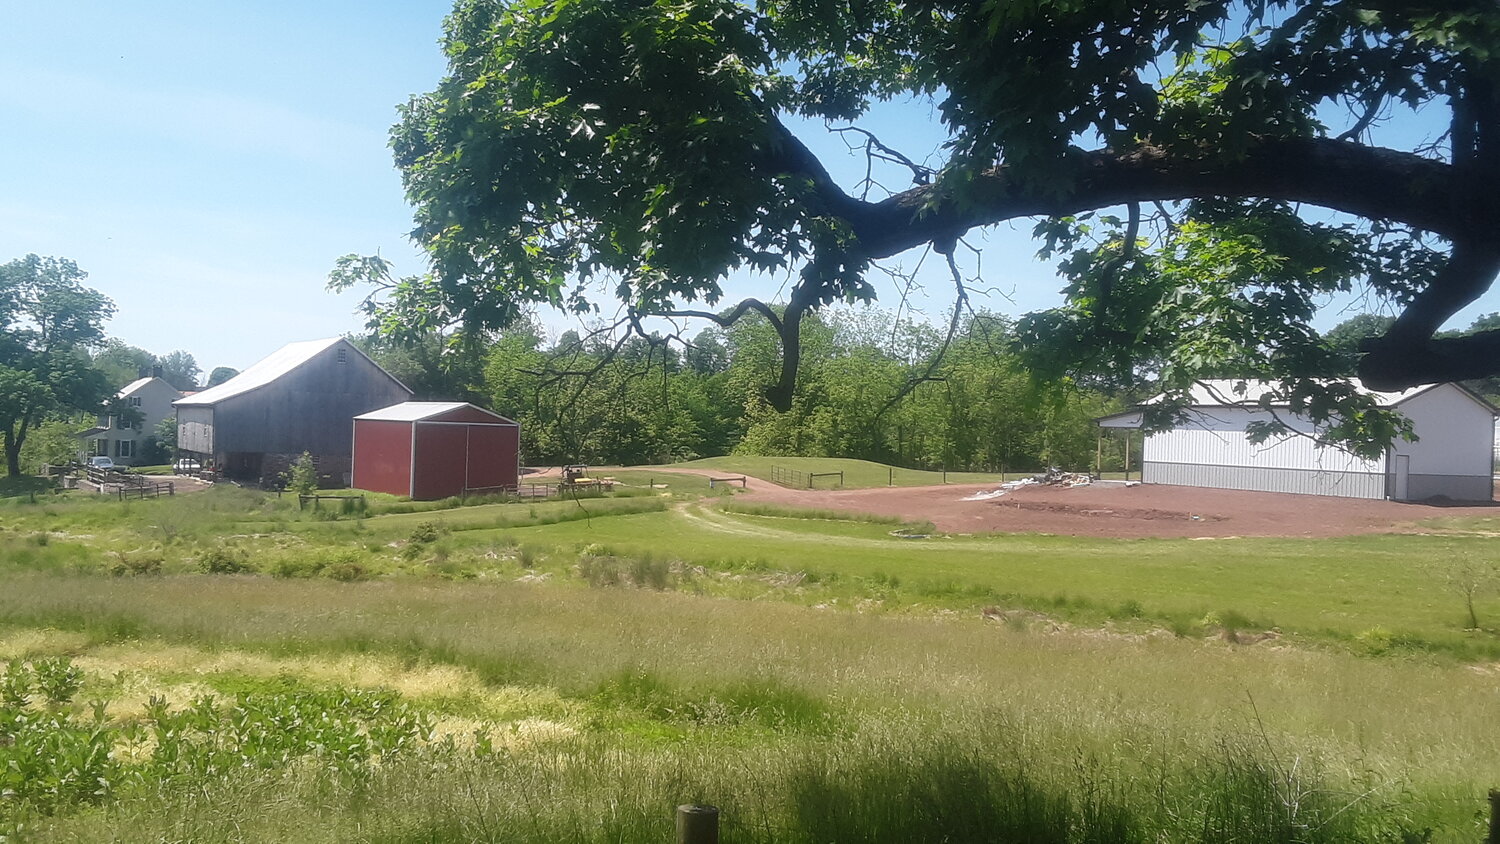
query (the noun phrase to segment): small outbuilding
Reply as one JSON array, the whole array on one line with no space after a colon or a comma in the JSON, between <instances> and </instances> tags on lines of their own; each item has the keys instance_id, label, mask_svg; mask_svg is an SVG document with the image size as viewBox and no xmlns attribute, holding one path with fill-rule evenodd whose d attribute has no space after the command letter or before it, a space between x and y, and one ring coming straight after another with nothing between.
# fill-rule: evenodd
<instances>
[{"instance_id":1,"label":"small outbuilding","mask_svg":"<svg viewBox=\"0 0 1500 844\"><path fill-rule=\"evenodd\" d=\"M388 406L353 418L353 487L425 500L517 488L519 477L519 427L517 422L467 402L409 402Z\"/></svg>"},{"instance_id":2,"label":"small outbuilding","mask_svg":"<svg viewBox=\"0 0 1500 844\"><path fill-rule=\"evenodd\" d=\"M1142 480L1146 483L1412 501L1441 497L1462 501L1492 500L1496 408L1466 388L1452 382L1416 388L1397 393L1372 393L1381 406L1396 410L1411 421L1416 440L1399 439L1382 455L1371 460L1333 446L1319 446L1316 426L1274 399L1262 402L1272 387L1256 380L1201 381L1192 392L1192 404L1184 420L1173 429L1146 434L1141 453ZM1294 433L1257 443L1250 442L1250 423L1275 421L1286 423ZM1097 420L1102 429L1136 429L1142 427L1142 412L1134 409Z\"/></svg>"}]
</instances>

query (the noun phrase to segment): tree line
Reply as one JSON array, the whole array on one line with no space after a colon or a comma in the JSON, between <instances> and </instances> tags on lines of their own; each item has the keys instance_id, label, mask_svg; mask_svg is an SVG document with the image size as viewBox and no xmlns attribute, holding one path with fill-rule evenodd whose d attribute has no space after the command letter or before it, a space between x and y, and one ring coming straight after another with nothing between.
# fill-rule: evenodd
<instances>
[{"instance_id":1,"label":"tree line","mask_svg":"<svg viewBox=\"0 0 1500 844\"><path fill-rule=\"evenodd\" d=\"M983 470L1093 467L1097 444L1093 419L1120 407L1125 394L1064 379L1043 381L1034 377L1011 347L1013 322L999 314L977 313L961 321L950 343L932 325L873 308L851 308L810 315L803 322L797 389L786 413L771 408L765 396L778 377L781 350L775 328L764 318L743 319L726 328L707 328L677 343L659 334L646 337L567 331L550 341L534 319L488 335L482 343L450 343L434 333L404 343L370 334L354 338L375 359L425 399L466 399L486 405L521 422L524 459L541 465L573 462L634 464L659 463L730 454L829 456L867 459L909 467Z\"/></svg>"}]
</instances>

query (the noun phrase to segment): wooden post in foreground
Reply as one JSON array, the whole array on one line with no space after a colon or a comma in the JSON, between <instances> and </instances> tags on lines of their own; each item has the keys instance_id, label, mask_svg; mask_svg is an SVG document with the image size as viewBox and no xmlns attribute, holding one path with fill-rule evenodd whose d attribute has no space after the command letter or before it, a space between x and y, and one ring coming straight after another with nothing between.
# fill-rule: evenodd
<instances>
[{"instance_id":1,"label":"wooden post in foreground","mask_svg":"<svg viewBox=\"0 0 1500 844\"><path fill-rule=\"evenodd\" d=\"M713 806L694 804L686 804L677 806L676 819L677 844L719 844L719 809Z\"/></svg>"},{"instance_id":2,"label":"wooden post in foreground","mask_svg":"<svg viewBox=\"0 0 1500 844\"><path fill-rule=\"evenodd\" d=\"M1500 789L1491 789L1488 794L1490 812L1489 827L1486 844L1500 844Z\"/></svg>"}]
</instances>

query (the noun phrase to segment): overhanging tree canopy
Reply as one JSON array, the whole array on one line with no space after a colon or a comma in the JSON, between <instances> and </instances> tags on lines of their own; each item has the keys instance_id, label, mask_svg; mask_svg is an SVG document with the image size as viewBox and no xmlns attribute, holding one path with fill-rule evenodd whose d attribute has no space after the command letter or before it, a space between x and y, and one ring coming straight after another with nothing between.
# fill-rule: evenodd
<instances>
[{"instance_id":1,"label":"overhanging tree canopy","mask_svg":"<svg viewBox=\"0 0 1500 844\"><path fill-rule=\"evenodd\" d=\"M968 231L1018 217L1049 218L1038 230L1070 279L1070 306L1022 325L1048 360L1060 366L1129 366L1144 356L1160 363L1168 392L1194 377L1225 374L1275 378L1316 417L1353 420L1340 437L1388 436L1394 429L1358 418L1372 406L1352 390L1323 391L1297 379L1323 374L1328 362L1308 324L1319 297L1360 284L1401 311L1387 333L1367 345L1359 372L1369 388L1391 389L1500 372L1500 330L1445 340L1433 337L1443 322L1488 289L1500 268L1500 59L1500 11L1488 0L1418 3L1354 0L1311 2L865 2L861 0L763 0L753 8L730 0L461 0L447 22L448 77L404 108L392 142L433 273L398 283L378 317L390 329L460 321L472 327L503 326L531 302L590 312L610 298L624 304L627 325L647 315L697 315L725 324L755 312L773 324L783 344L782 377L768 396L778 408L790 403L802 315L830 303L875 298L866 274L873 262L925 244L947 256L963 302L954 246ZM910 169L913 186L880 199L845 190L783 121L790 114L854 125L876 101L912 97L934 101L949 136L941 166L924 167L870 135L868 153ZM1444 133L1419 150L1380 147L1378 127L1392 108L1444 114ZM797 270L781 308L751 298L724 308L721 285L729 272ZM1343 212L1356 223L1309 223L1295 214L1297 203ZM1080 214L1116 206L1128 214L1086 222Z\"/></svg>"}]
</instances>

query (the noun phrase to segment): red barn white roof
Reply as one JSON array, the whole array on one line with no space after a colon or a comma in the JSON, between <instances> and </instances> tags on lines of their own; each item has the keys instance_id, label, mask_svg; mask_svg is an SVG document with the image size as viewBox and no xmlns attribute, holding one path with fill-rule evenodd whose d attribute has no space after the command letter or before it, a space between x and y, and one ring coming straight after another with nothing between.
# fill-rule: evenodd
<instances>
[{"instance_id":1,"label":"red barn white roof","mask_svg":"<svg viewBox=\"0 0 1500 844\"><path fill-rule=\"evenodd\" d=\"M466 402L434 402L412 401L389 406L354 417L357 420L411 422L427 420L460 409L471 409L492 417L499 423L516 424L514 421L488 410Z\"/></svg>"}]
</instances>

